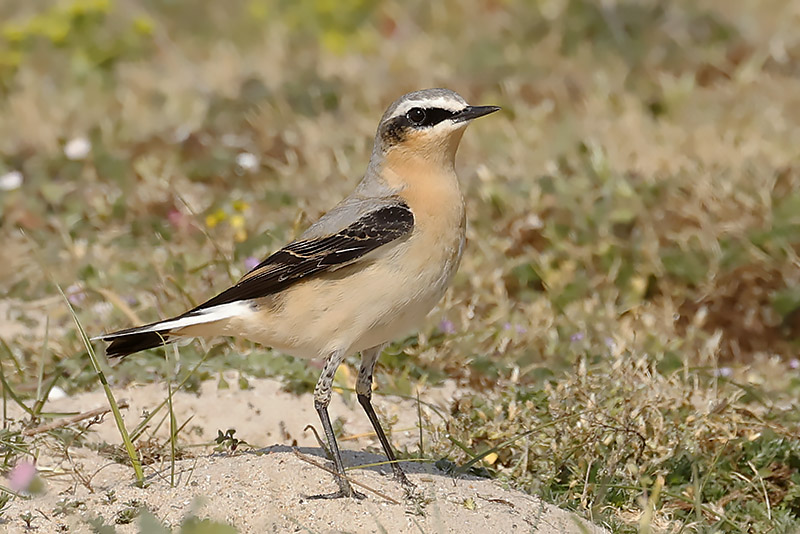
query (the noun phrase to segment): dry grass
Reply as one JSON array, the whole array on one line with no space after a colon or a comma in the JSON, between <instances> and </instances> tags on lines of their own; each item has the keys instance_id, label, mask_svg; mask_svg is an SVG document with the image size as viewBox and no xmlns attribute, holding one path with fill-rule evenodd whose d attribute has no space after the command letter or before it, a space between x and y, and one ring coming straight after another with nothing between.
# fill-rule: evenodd
<instances>
[{"instance_id":1,"label":"dry grass","mask_svg":"<svg viewBox=\"0 0 800 534\"><path fill-rule=\"evenodd\" d=\"M0 71L0 172L21 171L23 187L0 193L0 238L3 248L0 330L18 365L11 379L21 392L35 388L39 358L68 391L94 385L90 364L51 281L66 286L87 331L95 332L175 314L243 273L246 257L264 257L352 188L367 162L376 121L387 104L406 89L447 85L476 103L502 105L504 114L477 125L466 135L458 158L471 220L468 251L451 293L422 332L384 357L383 390L408 393L414 381L454 376L466 387L448 431L478 451L545 422L568 418L501 451L492 466L512 482L623 530L650 526L656 531L790 532L800 526L797 417L798 255L800 248L800 173L797 166L800 113L800 2L626 2L596 3L582 0L409 3L346 2L334 13L317 1L204 3L157 8L122 0L107 5L108 13L69 26L76 36L54 48L33 37L19 66ZM271 360L262 348L226 340L182 350L185 366L210 349L220 354L205 366L205 378L233 362L249 373L289 374L295 387L307 387L313 378L288 360ZM159 380L171 372L158 355L140 355L115 369L113 380ZM2 7L0 52L18 49L7 28L24 26L34 12L60 21L47 2L32 9ZM87 157L70 161L63 148L76 137L92 143ZM663 478L663 489L656 503L640 500ZM45 317L50 317L48 353L42 356ZM241 165L244 152L259 158L255 169ZM437 449L460 459L444 437ZM115 53L97 59L94 41Z\"/></svg>"}]
</instances>

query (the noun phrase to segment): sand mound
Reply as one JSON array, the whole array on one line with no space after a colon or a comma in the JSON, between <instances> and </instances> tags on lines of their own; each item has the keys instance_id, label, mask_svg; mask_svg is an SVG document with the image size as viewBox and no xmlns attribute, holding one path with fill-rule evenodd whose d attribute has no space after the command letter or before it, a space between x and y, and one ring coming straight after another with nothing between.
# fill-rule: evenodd
<instances>
[{"instance_id":1,"label":"sand mound","mask_svg":"<svg viewBox=\"0 0 800 534\"><path fill-rule=\"evenodd\" d=\"M310 395L296 396L281 391L277 381L256 379L249 390L219 389L207 382L199 395L179 393L173 401L179 423L193 416L181 440L211 441L221 429L236 428L236 436L252 444L280 443L272 446L232 454L199 452L197 456L176 463L173 488L169 461L147 465L148 486L144 489L133 486L131 469L105 459L88 447L72 448L69 460L42 447L38 468L68 471L77 465L89 482L83 485L70 476L47 477L47 493L28 501L14 500L0 525L10 532L25 531L20 514L31 509L38 532L59 532L60 525L69 525L69 532L92 532L85 519L100 516L111 524L135 499L163 521L175 527L189 513L233 524L243 533L279 532L432 533L535 532L539 533L606 532L531 496L502 488L496 481L470 477L454 478L429 464L404 464L411 480L418 486L413 498L407 497L386 466L357 468L349 472L352 479L369 487L366 499L315 500L307 497L336 489L333 476L306 460L329 466L312 433L302 431L307 424L318 425ZM365 465L385 460L384 456L364 451L373 444L368 422L357 404L336 396L331 411L333 418L342 417L348 434L366 433L363 439L342 441L345 465ZM418 436L414 424L417 409L410 402L376 398L376 404L386 417L395 419L394 443L414 443ZM157 405L164 397L163 387L148 385L115 392L119 398L126 398L131 406L126 412L127 426L133 427L143 410ZM100 391L50 402L49 410L85 411L106 405ZM92 441L120 442L112 419L108 417L93 427ZM118 533L139 532L137 522L116 526ZM426 393L427 400L448 397L448 388ZM69 507L67 514L53 512Z\"/></svg>"}]
</instances>

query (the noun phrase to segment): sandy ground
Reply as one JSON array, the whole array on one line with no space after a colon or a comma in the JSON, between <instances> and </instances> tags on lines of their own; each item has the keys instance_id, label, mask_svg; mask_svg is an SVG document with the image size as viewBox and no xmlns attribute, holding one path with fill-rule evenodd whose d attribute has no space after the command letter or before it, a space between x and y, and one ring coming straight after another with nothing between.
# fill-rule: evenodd
<instances>
[{"instance_id":1,"label":"sandy ground","mask_svg":"<svg viewBox=\"0 0 800 534\"><path fill-rule=\"evenodd\" d=\"M302 458L329 466L312 432L303 430L308 424L319 426L310 395L296 396L282 391L275 380L252 380L250 389L218 389L213 382L204 383L201 395L179 392L173 400L178 424L193 417L181 435L181 441L207 442L216 437L218 430L236 429L236 435L256 448L231 454L195 448L196 456L175 463L174 486L170 485L171 471L168 460L146 466L147 488L135 488L131 469L103 458L88 447L70 448L70 461L43 448L37 465L44 473L72 471L77 465L93 491L70 475L46 476L46 493L29 500L14 499L0 522L0 531L27 532L19 516L30 509L37 532L85 532L92 532L85 519L100 516L111 524L132 499L138 500L164 522L176 527L189 512L233 524L243 533L279 532L426 533L570 533L606 531L524 493L504 489L495 481L465 477L456 479L427 464L404 464L417 489L410 499L390 475L387 466L357 468L349 472L353 480L369 487L366 500L315 500L307 497L335 490L334 477ZM346 465L370 464L384 460L367 420L354 398L349 401L335 394L331 409L332 419L343 418L345 439L341 441ZM393 421L392 442L413 451L418 447L417 410L413 402L377 396L375 403L383 421ZM153 408L165 398L165 388L153 384L116 391L117 399L126 399L131 405L124 413L129 429L136 425L144 410ZM64 411L87 411L107 405L102 391L51 401L46 409ZM119 443L119 437L111 416L93 426L89 441ZM423 398L444 407L453 387L423 392ZM119 533L139 532L136 522L115 526ZM65 514L54 513L60 503L80 503ZM155 435L165 436L166 424ZM106 496L113 489L114 500Z\"/></svg>"}]
</instances>

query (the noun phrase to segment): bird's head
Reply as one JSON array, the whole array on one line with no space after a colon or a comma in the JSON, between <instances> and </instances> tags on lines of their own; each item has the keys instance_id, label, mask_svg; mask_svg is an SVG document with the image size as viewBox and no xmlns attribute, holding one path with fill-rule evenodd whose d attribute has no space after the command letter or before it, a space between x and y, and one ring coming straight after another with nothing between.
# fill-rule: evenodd
<instances>
[{"instance_id":1,"label":"bird's head","mask_svg":"<svg viewBox=\"0 0 800 534\"><path fill-rule=\"evenodd\" d=\"M453 165L455 154L462 135L466 127L472 120L499 110L498 106L470 106L459 94L447 89L437 88L417 91L406 94L391 104L381 119L376 136L374 155L384 158L394 152L403 157L423 158L432 164Z\"/></svg>"}]
</instances>

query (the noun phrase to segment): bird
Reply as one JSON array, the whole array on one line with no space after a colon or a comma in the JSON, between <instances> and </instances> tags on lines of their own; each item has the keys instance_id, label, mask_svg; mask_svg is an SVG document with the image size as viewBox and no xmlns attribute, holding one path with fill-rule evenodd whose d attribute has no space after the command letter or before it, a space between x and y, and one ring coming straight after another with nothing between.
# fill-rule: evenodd
<instances>
[{"instance_id":1,"label":"bird","mask_svg":"<svg viewBox=\"0 0 800 534\"><path fill-rule=\"evenodd\" d=\"M356 395L377 435L397 481L409 490L414 487L400 466L371 403L374 366L384 348L391 341L419 326L444 294L458 268L465 245L466 209L455 168L456 152L466 127L475 119L501 110L499 106L473 106L457 93L449 89L437 88L409 92L392 103L380 119L366 172L354 191L322 216L298 238L267 257L232 286L182 315L142 326L106 333L92 339L108 342L107 357L121 357L185 338L223 336L241 337L297 357L325 361L313 394L314 406L323 427L339 490L317 498L365 498L349 482L328 413L335 372L347 355L361 353L361 361L356 383Z\"/></svg>"}]
</instances>

